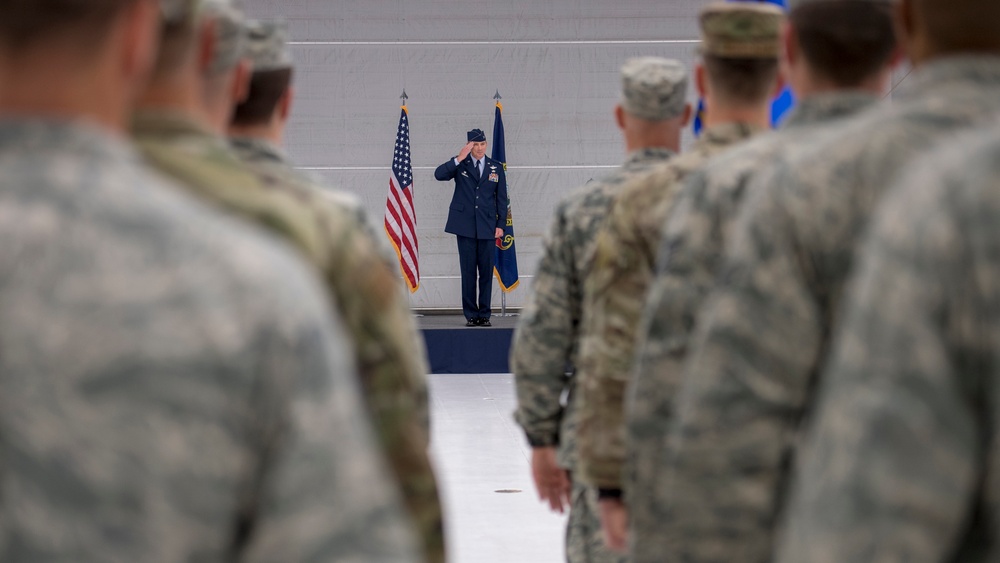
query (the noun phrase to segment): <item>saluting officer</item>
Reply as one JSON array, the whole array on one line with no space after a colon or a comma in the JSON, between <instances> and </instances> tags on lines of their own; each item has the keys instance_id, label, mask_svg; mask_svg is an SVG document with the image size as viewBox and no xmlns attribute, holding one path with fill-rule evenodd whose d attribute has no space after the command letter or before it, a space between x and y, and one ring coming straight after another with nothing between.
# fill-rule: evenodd
<instances>
[{"instance_id":1,"label":"saluting officer","mask_svg":"<svg viewBox=\"0 0 1000 563\"><path fill-rule=\"evenodd\" d=\"M435 172L435 178L440 181L455 180L455 192L451 202L445 231L457 236L462 284L463 312L467 320L467 326L490 326L492 282L492 274L495 258L495 239L502 237L508 202L505 173L502 163L492 160L486 156L487 142L482 130L474 129L467 134L468 143L463 147L458 156L439 166ZM476 297L477 271L479 291L478 302Z\"/></svg>"}]
</instances>

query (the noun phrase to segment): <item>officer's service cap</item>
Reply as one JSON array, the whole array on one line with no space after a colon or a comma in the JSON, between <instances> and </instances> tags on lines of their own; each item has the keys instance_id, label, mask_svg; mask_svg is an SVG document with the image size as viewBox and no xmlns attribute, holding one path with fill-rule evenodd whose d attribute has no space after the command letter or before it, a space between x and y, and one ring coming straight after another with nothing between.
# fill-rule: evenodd
<instances>
[{"instance_id":1,"label":"officer's service cap","mask_svg":"<svg viewBox=\"0 0 1000 563\"><path fill-rule=\"evenodd\" d=\"M265 72L293 68L293 61L288 46L288 33L286 23L282 20L263 21L255 20L248 20L246 24L246 55L252 61L254 72Z\"/></svg>"},{"instance_id":2,"label":"officer's service cap","mask_svg":"<svg viewBox=\"0 0 1000 563\"><path fill-rule=\"evenodd\" d=\"M622 91L621 105L627 113L641 119L656 121L673 118L682 114L685 109L689 75L687 68L681 63L675 60L656 57L641 57L628 60L621 69Z\"/></svg>"},{"instance_id":3,"label":"officer's service cap","mask_svg":"<svg viewBox=\"0 0 1000 563\"><path fill-rule=\"evenodd\" d=\"M780 29L785 16L781 8L769 3L747 2L713 3L703 10L700 16L702 39L701 54L727 58L778 58L780 51Z\"/></svg>"}]
</instances>

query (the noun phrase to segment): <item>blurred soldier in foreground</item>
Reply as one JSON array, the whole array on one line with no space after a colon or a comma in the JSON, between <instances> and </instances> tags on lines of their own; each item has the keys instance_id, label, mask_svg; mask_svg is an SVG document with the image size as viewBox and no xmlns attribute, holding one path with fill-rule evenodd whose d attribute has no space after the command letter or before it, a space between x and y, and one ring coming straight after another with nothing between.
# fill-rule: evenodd
<instances>
[{"instance_id":1,"label":"blurred soldier in foreground","mask_svg":"<svg viewBox=\"0 0 1000 563\"><path fill-rule=\"evenodd\" d=\"M385 471L366 425L343 332L307 268L282 245L199 205L142 167L140 157L124 140L129 111L154 62L161 8L155 0L1 0L0 9L0 203L0 342L0 451L3 500L0 510L0 559L7 561L153 562L184 561L410 561L411 539L397 516L398 502L390 488L376 486ZM182 2L162 4L169 22L186 16Z\"/></svg>"},{"instance_id":2,"label":"blurred soldier in foreground","mask_svg":"<svg viewBox=\"0 0 1000 563\"><path fill-rule=\"evenodd\" d=\"M676 411L678 419L671 436L670 496L678 503L667 510L681 518L692 507L707 517L688 520L672 560L761 562L772 560L773 539L787 493L788 473L800 424L808 417L819 368L826 363L830 335L835 329L844 282L850 272L857 239L867 228L869 214L885 189L910 161L929 147L1000 113L1000 4L992 0L904 0L896 6L901 40L916 69L906 92L894 98L892 107L865 116L809 144L790 147L771 172L761 175L749 189L754 194L740 215L716 287L699 317L704 321L696 336Z\"/></svg>"},{"instance_id":3,"label":"blurred soldier in foreground","mask_svg":"<svg viewBox=\"0 0 1000 563\"><path fill-rule=\"evenodd\" d=\"M712 285L738 211L751 181L793 146L810 144L832 125L874 106L886 90L890 79L895 42L889 4L883 0L800 0L792 3L789 24L784 31L784 68L799 103L780 131L762 136L713 160L690 177L680 194L666 223L657 268L638 333L636 367L626 404L630 468L626 473L626 489L629 499L631 553L636 562L658 562L675 545L689 537L684 527L701 519L719 517L715 512L701 512L700 505L683 503L683 493L675 504L668 497L668 454L666 437L696 315Z\"/></svg>"},{"instance_id":4,"label":"blurred soldier in foreground","mask_svg":"<svg viewBox=\"0 0 1000 563\"><path fill-rule=\"evenodd\" d=\"M254 67L247 98L236 110L230 132L235 152L261 182L298 200L298 208L288 204L286 216L295 231L307 233L322 246L308 258L322 271L331 292L340 303L360 363L363 386L376 429L411 514L423 540L429 562L444 562L445 548L441 506L427 450L429 443L428 401L424 355L414 321L392 265L384 262L359 204L354 198L322 187L294 167L280 148L291 106L293 63L287 48L285 25L274 22L249 22L246 29L247 51Z\"/></svg>"},{"instance_id":5,"label":"blurred soldier in foreground","mask_svg":"<svg viewBox=\"0 0 1000 563\"><path fill-rule=\"evenodd\" d=\"M569 504L570 516L567 537L567 550L569 562L610 562L624 560L622 555L610 552L603 544L597 511L596 492L573 480L575 461L575 377L566 373L567 366L577 365L583 278L591 266L596 235L619 188L629 179L672 157L679 149L681 132L690 117L690 107L685 101L688 83L687 70L676 61L650 57L630 60L622 69L622 100L614 112L629 156L621 169L568 195L557 207L534 282L534 296L518 328L511 356L519 403L516 417L533 449L532 470L539 496L560 513ZM562 393L568 393L567 405L561 405Z\"/></svg>"},{"instance_id":6,"label":"blurred soldier in foreground","mask_svg":"<svg viewBox=\"0 0 1000 563\"><path fill-rule=\"evenodd\" d=\"M845 315L819 395L815 427L804 446L779 559L788 563L887 561L928 562L956 561L980 563L1000 561L1000 506L997 502L1000 428L996 416L1000 390L997 344L1000 340L1000 137L996 128L987 137L955 139L946 153L928 156L886 197L862 252L845 304Z\"/></svg>"},{"instance_id":7,"label":"blurred soldier in foreground","mask_svg":"<svg viewBox=\"0 0 1000 563\"><path fill-rule=\"evenodd\" d=\"M690 151L624 184L597 239L593 265L584 285L583 340L580 377L579 468L584 483L599 488L602 523L609 546L624 551L628 518L621 497L625 453L624 394L633 359L635 333L652 275L663 225L674 198L686 177L714 156L768 128L771 101L778 89L779 32L784 13L771 4L732 3L711 5L702 12L700 20L703 39L702 60L696 71L697 88L706 101L705 131Z\"/></svg>"}]
</instances>

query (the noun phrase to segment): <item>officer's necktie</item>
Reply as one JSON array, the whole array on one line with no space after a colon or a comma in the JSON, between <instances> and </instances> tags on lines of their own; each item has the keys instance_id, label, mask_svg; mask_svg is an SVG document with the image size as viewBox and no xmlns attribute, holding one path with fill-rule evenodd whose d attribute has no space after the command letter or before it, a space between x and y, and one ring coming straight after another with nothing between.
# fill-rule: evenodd
<instances>
[{"instance_id":1,"label":"officer's necktie","mask_svg":"<svg viewBox=\"0 0 1000 563\"><path fill-rule=\"evenodd\" d=\"M483 171L482 170L482 163L481 159L476 161L477 175L477 179L481 179Z\"/></svg>"}]
</instances>

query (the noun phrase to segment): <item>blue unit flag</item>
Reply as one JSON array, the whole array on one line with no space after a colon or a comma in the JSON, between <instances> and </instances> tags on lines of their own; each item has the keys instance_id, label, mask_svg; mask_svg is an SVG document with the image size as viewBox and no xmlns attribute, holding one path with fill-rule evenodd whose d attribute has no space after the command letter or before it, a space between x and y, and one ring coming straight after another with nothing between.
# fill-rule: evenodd
<instances>
[{"instance_id":1,"label":"blue unit flag","mask_svg":"<svg viewBox=\"0 0 1000 563\"><path fill-rule=\"evenodd\" d=\"M495 262L494 274L503 292L507 293L519 286L519 279L516 255L514 231L510 200L510 182L508 181L507 189L508 197L506 209L507 214L503 238L496 239ZM503 164L505 172L507 171L507 162L505 152L505 145L504 128L502 118L502 105L498 100L496 104L493 137L493 150L491 158ZM510 177L505 174L505 179Z\"/></svg>"}]
</instances>

